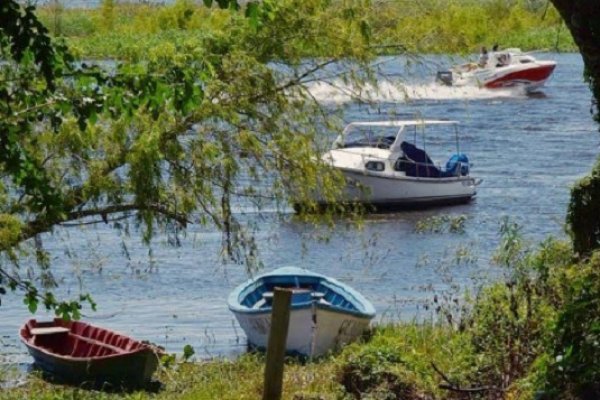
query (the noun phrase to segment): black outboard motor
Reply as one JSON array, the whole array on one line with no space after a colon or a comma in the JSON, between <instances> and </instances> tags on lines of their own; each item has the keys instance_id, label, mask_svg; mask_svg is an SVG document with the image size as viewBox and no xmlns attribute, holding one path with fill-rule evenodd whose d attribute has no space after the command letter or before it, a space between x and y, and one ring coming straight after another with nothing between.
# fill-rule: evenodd
<instances>
[{"instance_id":1,"label":"black outboard motor","mask_svg":"<svg viewBox=\"0 0 600 400\"><path fill-rule=\"evenodd\" d=\"M445 71L438 71L436 76L436 80L443 84L450 86L452 85L453 81L453 75L452 71L447 70Z\"/></svg>"}]
</instances>

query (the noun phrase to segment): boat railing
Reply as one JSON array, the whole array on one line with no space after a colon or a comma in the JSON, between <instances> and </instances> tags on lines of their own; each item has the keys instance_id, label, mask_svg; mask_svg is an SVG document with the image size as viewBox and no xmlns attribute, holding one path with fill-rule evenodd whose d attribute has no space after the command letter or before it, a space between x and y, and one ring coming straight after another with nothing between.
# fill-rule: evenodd
<instances>
[{"instance_id":1,"label":"boat railing","mask_svg":"<svg viewBox=\"0 0 600 400\"><path fill-rule=\"evenodd\" d=\"M303 304L313 302L319 302L324 300L325 293L317 291L312 291L308 289L300 289L294 288L292 291L292 298L291 300L292 304ZM272 291L266 291L262 293L262 299L256 302L252 308L254 309L261 308L265 306L270 306L273 300L274 294Z\"/></svg>"}]
</instances>

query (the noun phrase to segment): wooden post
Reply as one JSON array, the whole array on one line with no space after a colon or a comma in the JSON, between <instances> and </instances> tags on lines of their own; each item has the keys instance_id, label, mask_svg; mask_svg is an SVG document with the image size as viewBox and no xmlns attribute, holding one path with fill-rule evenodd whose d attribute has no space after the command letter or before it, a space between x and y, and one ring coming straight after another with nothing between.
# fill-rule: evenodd
<instances>
[{"instance_id":1,"label":"wooden post","mask_svg":"<svg viewBox=\"0 0 600 400\"><path fill-rule=\"evenodd\" d=\"M270 330L267 350L264 380L263 400L280 400L282 395L284 363L290 313L290 306L292 291L287 289L275 288L273 298Z\"/></svg>"}]
</instances>

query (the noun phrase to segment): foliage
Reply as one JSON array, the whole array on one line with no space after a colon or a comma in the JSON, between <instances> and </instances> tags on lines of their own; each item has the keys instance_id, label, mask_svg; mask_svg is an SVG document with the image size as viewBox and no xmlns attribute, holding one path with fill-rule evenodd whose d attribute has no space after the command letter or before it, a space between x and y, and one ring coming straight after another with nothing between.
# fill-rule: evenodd
<instances>
[{"instance_id":1,"label":"foliage","mask_svg":"<svg viewBox=\"0 0 600 400\"><path fill-rule=\"evenodd\" d=\"M600 248L600 220L598 217L600 214L600 160L598 160L589 175L581 179L575 184L571 190L571 198L568 209L567 216L567 221L573 242L574 249L580 256L584 257L590 254L594 250Z\"/></svg>"},{"instance_id":2,"label":"foliage","mask_svg":"<svg viewBox=\"0 0 600 400\"><path fill-rule=\"evenodd\" d=\"M554 330L554 338L548 371L547 398L600 398L600 253L595 252L590 260L577 266L577 271L570 271L569 285L565 287L565 294L564 305L561 309Z\"/></svg>"},{"instance_id":3,"label":"foliage","mask_svg":"<svg viewBox=\"0 0 600 400\"><path fill-rule=\"evenodd\" d=\"M23 9L16 2L6 1L0 9L0 55L11 62L4 62L0 68L1 83L0 88L0 114L2 118L0 124L0 193L2 193L0 207L0 250L13 262L17 261L15 248L29 233L27 228L40 229L44 220L60 219L63 215L62 203L64 199L53 184L40 158L34 154L34 149L25 146L23 138L29 136L37 144L37 133L34 127L37 122L49 118L49 124L55 126L57 122L56 113L44 114L43 109L53 102L62 102L62 106L73 110L81 116L79 106L66 103L71 99L67 96L56 96L57 78L72 60L63 46L53 46L45 28L36 18L33 7L29 6ZM0 296L4 295L7 287L13 290L20 289L25 292L24 300L30 311L35 312L40 301L48 308L54 308L65 317L78 316L79 302L58 302L51 293L40 295L37 287L30 282L11 274L0 265ZM36 241L36 254L43 270L47 268L47 260ZM88 295L82 295L80 300L90 299ZM43 216L37 220L30 215ZM92 309L96 306L91 301Z\"/></svg>"},{"instance_id":4,"label":"foliage","mask_svg":"<svg viewBox=\"0 0 600 400\"><path fill-rule=\"evenodd\" d=\"M138 226L146 244L158 228L166 232L175 244L188 223L210 224L223 232L224 259L255 268L260 262L252 221L243 224L234 210L236 206L259 211L267 205L283 212L291 201L311 202L312 189L321 183L329 199L335 199L341 185L341 176L317 160L321 151L316 136L336 128L335 119L310 97L305 86L335 62L337 75L361 85L369 78L369 39L354 29L359 20L336 17L326 0L262 2L247 18L227 1L218 3L230 9L214 11L222 18L223 26L190 40L176 37L141 52L133 62L76 63L64 46L51 46L46 29L37 23L30 8L22 19L34 27L39 40L22 44L16 33L4 33L3 54L14 61L0 65L0 90L7 94L0 99L2 143L10 151L0 152L0 230L0 236L14 241L1 243L11 264L0 265L2 275L9 288L21 288L32 311L39 304L76 317L79 303L58 303L50 291L43 293L19 273L15 249L37 255L42 273L49 271L48 257L44 255L43 234L64 225L104 223L119 227ZM193 21L194 12L189 2L181 1L161 11L176 17L163 19L173 29L186 29ZM307 60L301 57L307 47L316 47L324 57ZM111 16L112 2L103 2L104 22Z\"/></svg>"},{"instance_id":5,"label":"foliage","mask_svg":"<svg viewBox=\"0 0 600 400\"><path fill-rule=\"evenodd\" d=\"M563 50L574 49L572 40L566 32L560 29L562 23L555 10L551 8L530 7L530 1L489 1L469 0L421 1L398 0L389 2L379 2L369 17L374 39L383 46L400 44L410 51L429 53L462 53L473 52L481 46L496 43L508 47L520 47L526 50L538 49L550 49Z\"/></svg>"},{"instance_id":6,"label":"foliage","mask_svg":"<svg viewBox=\"0 0 600 400\"><path fill-rule=\"evenodd\" d=\"M488 398L503 398L505 392L518 393L523 390L523 383L541 358L545 357L552 334L552 327L560 309L562 295L560 286L565 268L569 265L571 258L571 249L562 242L550 239L541 244L537 252L533 252L524 241L519 226L505 219L501 228L501 244L493 260L505 270L505 282L500 282L482 289L474 301L472 310L465 325L472 336L474 351L480 356L477 371L470 379L476 386L491 388L485 392Z\"/></svg>"},{"instance_id":7,"label":"foliage","mask_svg":"<svg viewBox=\"0 0 600 400\"><path fill-rule=\"evenodd\" d=\"M464 332L459 332L446 325L428 322L414 322L378 327L368 343L348 346L340 356L338 379L345 389L353 398L408 399L439 398L445 392L438 387L443 381L442 377L436 374L435 369L446 371L446 375L456 380L464 379L472 370L476 362L468 334Z\"/></svg>"},{"instance_id":8,"label":"foliage","mask_svg":"<svg viewBox=\"0 0 600 400\"><path fill-rule=\"evenodd\" d=\"M403 0L381 2L330 2L327 7L312 5L312 11L318 18L326 18L345 35L351 26L353 34L369 36L376 52L394 55L405 50L428 53L466 53L477 51L481 45L498 43L502 46L522 48L526 50L548 50L571 51L576 49L567 29L563 29L561 19L553 8L527 1L504 2L500 1L452 0L415 2ZM121 59L136 60L150 49L171 38L184 41L194 41L210 32L219 32L226 28L233 14L227 11L211 9L196 5L190 1L178 0L174 5L161 7L148 4L115 4L112 13L112 29L106 30L106 9L64 9L59 16L62 35L82 56L96 58L116 57ZM252 3L246 8L245 14L251 17L251 25L258 30L256 39L260 38L260 30L267 34L270 24L263 21L275 21L276 14L272 9ZM344 47L331 46L316 38L311 41L306 40L301 51L302 56L333 56L333 52L347 51ZM52 8L43 7L37 13L50 28L57 17ZM296 37L293 25L280 43L284 43Z\"/></svg>"}]
</instances>

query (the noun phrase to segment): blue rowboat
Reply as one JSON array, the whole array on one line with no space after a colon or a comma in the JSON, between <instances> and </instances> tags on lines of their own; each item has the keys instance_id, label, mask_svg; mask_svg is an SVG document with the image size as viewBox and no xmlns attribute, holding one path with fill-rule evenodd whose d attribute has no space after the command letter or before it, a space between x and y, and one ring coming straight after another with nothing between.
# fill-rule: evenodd
<instances>
[{"instance_id":1,"label":"blue rowboat","mask_svg":"<svg viewBox=\"0 0 600 400\"><path fill-rule=\"evenodd\" d=\"M347 285L327 276L296 267L284 267L257 276L236 287L228 297L228 305L246 334L249 346L260 349L266 349L270 330L273 292L275 287L292 289L290 320L286 348L288 353L312 357L322 355L356 339L367 329L371 320L375 315L375 310L371 303L355 290Z\"/></svg>"}]
</instances>

